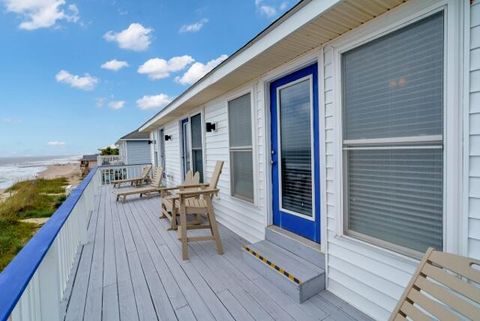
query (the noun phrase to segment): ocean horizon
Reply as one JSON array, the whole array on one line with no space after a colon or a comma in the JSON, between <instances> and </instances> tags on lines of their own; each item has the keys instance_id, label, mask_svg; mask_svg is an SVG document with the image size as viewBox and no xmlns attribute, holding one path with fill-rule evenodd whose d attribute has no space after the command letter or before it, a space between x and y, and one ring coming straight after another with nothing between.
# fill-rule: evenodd
<instances>
[{"instance_id":1,"label":"ocean horizon","mask_svg":"<svg viewBox=\"0 0 480 321\"><path fill-rule=\"evenodd\" d=\"M82 157L78 155L70 155L60 156L29 156L7 157L0 157L0 189L5 189L11 186L17 182L34 178L41 172L47 169L48 166L53 165L66 164L78 161Z\"/></svg>"}]
</instances>

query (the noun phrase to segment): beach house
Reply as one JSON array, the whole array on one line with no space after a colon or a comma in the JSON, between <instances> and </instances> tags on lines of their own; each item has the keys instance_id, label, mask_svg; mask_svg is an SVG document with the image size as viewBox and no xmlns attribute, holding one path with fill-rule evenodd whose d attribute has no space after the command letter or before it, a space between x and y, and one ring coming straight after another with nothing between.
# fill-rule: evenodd
<instances>
[{"instance_id":1,"label":"beach house","mask_svg":"<svg viewBox=\"0 0 480 321\"><path fill-rule=\"evenodd\" d=\"M477 1L334 1L302 1L183 93L139 129L159 138L162 162L170 184L179 184L188 170L198 171L208 177L216 160L224 160L226 169L221 178L221 192L215 203L218 221L251 243L262 241L258 252L267 252L266 259L274 262L287 254L274 252L287 242L279 237L299 240L289 248L298 255L324 265L327 289L375 319L385 320L395 305L423 253L430 246L450 252L480 258L480 116L480 5Z\"/></svg>"},{"instance_id":2,"label":"beach house","mask_svg":"<svg viewBox=\"0 0 480 321\"><path fill-rule=\"evenodd\" d=\"M115 143L118 147L122 163L127 164L138 164L149 163L151 162L150 147L151 142L148 133L139 132L136 130L123 136Z\"/></svg>"},{"instance_id":3,"label":"beach house","mask_svg":"<svg viewBox=\"0 0 480 321\"><path fill-rule=\"evenodd\" d=\"M111 169L100 166L94 169L0 275L0 320L212 320L388 320L428 247L480 260L480 0L302 0L138 128L150 138L149 162L164 169L165 185L182 184L189 170L199 172L203 182L212 178L217 161L224 164L213 203L224 248L224 255L217 255L213 246L193 242L189 261L183 261L177 235L160 216L160 197L144 198L124 203L116 202L111 188L101 174ZM469 284L470 299L463 301L451 295L453 304L471 307L479 289ZM460 281L434 266L453 287ZM438 301L428 303L438 309ZM138 173L142 167L131 165Z\"/></svg>"}]
</instances>

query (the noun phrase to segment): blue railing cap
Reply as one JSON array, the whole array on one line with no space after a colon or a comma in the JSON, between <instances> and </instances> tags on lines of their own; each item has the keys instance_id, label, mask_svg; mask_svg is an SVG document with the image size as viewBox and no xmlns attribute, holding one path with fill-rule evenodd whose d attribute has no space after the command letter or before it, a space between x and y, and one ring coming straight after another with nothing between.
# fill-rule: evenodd
<instances>
[{"instance_id":1,"label":"blue railing cap","mask_svg":"<svg viewBox=\"0 0 480 321\"><path fill-rule=\"evenodd\" d=\"M51 217L23 248L0 274L0 321L7 321L9 317L45 256L80 198L97 171L97 167L94 167L78 187L73 190L65 201L55 212Z\"/></svg>"}]
</instances>

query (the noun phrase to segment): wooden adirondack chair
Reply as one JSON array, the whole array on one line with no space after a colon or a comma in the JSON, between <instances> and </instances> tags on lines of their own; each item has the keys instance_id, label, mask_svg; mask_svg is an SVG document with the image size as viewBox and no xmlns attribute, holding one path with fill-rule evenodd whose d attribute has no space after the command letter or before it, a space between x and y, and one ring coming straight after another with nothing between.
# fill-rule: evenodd
<instances>
[{"instance_id":1,"label":"wooden adirondack chair","mask_svg":"<svg viewBox=\"0 0 480 321\"><path fill-rule=\"evenodd\" d=\"M461 320L480 320L480 260L473 259L442 252L429 248L426 253L400 299L389 320L393 321L408 320L440 320L450 321Z\"/></svg>"},{"instance_id":2,"label":"wooden adirondack chair","mask_svg":"<svg viewBox=\"0 0 480 321\"><path fill-rule=\"evenodd\" d=\"M223 246L221 241L219 232L212 203L213 196L219 193L217 186L224 162L222 161L217 161L214 171L208 185L202 184L195 188L192 186L185 190L179 191L177 194L178 198L174 199L173 207L178 207L178 211L180 219L180 224L178 227L179 238L182 244L182 259L188 260L188 241L201 241L212 240L216 241L217 254L223 254ZM206 217L206 224L187 224L187 215L201 215ZM206 236L188 237L187 232L191 229L209 229L212 235Z\"/></svg>"},{"instance_id":3,"label":"wooden adirondack chair","mask_svg":"<svg viewBox=\"0 0 480 321\"><path fill-rule=\"evenodd\" d=\"M177 225L178 207L174 206L176 198L178 201L178 196L175 195L175 192L178 191L185 190L189 188L198 188L200 179L200 175L199 172L193 173L192 171L188 171L185 177L184 181L181 185L174 187L164 187L160 189L161 199L161 213L160 218L167 218L170 222L171 226L170 229L177 230Z\"/></svg>"},{"instance_id":4,"label":"wooden adirondack chair","mask_svg":"<svg viewBox=\"0 0 480 321\"><path fill-rule=\"evenodd\" d=\"M142 195L158 192L159 194L161 186L163 173L163 167L157 167L154 172L154 176L150 185L143 187L132 188L125 190L115 190L116 196L116 200L118 201L122 198L123 203L128 195L132 195L139 194L140 197L144 196Z\"/></svg>"},{"instance_id":5,"label":"wooden adirondack chair","mask_svg":"<svg viewBox=\"0 0 480 321\"><path fill-rule=\"evenodd\" d=\"M119 187L124 183L129 183L133 186L139 186L146 182L148 182L149 178L149 175L152 169L152 165L148 165L148 166L143 167L142 172L140 176L129 179L117 180L112 181L113 187Z\"/></svg>"}]
</instances>

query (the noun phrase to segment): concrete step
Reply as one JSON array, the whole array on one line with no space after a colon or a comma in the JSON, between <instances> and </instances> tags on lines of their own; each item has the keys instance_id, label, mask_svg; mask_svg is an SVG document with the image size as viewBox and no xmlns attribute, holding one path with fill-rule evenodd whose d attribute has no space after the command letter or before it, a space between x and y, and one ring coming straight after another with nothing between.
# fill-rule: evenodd
<instances>
[{"instance_id":1,"label":"concrete step","mask_svg":"<svg viewBox=\"0 0 480 321\"><path fill-rule=\"evenodd\" d=\"M320 251L320 244L316 243L312 241L297 235L289 231L285 230L273 225L266 227L266 239L274 244L287 250L302 258L311 263L323 269L325 268L325 258L324 254Z\"/></svg>"},{"instance_id":2,"label":"concrete step","mask_svg":"<svg viewBox=\"0 0 480 321\"><path fill-rule=\"evenodd\" d=\"M325 270L297 256L291 252L274 244L268 240L264 240L244 247L243 258L247 265L255 270L299 303L301 303L325 289Z\"/></svg>"}]
</instances>

